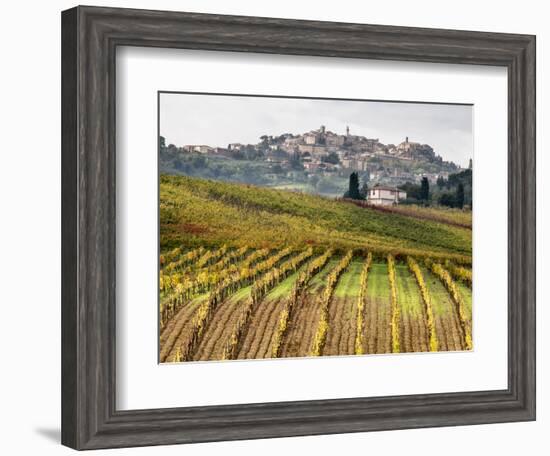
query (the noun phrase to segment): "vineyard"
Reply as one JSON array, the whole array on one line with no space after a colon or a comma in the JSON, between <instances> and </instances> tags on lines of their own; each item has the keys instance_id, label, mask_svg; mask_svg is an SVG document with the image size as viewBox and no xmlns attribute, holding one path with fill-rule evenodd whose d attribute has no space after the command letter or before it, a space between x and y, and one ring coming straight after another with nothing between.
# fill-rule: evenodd
<instances>
[{"instance_id":1,"label":"vineyard","mask_svg":"<svg viewBox=\"0 0 550 456\"><path fill-rule=\"evenodd\" d=\"M173 176L161 176L161 246L159 292L160 362L194 361L463 350L472 350L472 303L471 230L431 220L420 220L400 214L388 214L324 198L277 190Z\"/></svg>"},{"instance_id":2,"label":"vineyard","mask_svg":"<svg viewBox=\"0 0 550 456\"><path fill-rule=\"evenodd\" d=\"M430 220L460 227L468 228L472 228L472 211L467 211L445 207L424 207L416 205L388 206L382 206L370 205L365 201L361 201L346 199L341 199L349 203L354 204L360 207L364 207L381 212L399 214L408 216L423 220Z\"/></svg>"}]
</instances>

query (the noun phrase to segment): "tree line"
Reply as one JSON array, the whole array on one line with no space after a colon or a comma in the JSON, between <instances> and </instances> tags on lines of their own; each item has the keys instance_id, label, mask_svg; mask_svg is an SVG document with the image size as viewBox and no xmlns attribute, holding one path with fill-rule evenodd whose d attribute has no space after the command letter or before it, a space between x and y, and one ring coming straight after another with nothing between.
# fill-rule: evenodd
<instances>
[{"instance_id":1,"label":"tree line","mask_svg":"<svg viewBox=\"0 0 550 456\"><path fill-rule=\"evenodd\" d=\"M458 173L450 174L448 179L438 178L435 187L431 188L430 183L427 177L423 177L419 184L408 182L397 188L407 193L407 199L401 202L403 204L417 204L426 205L437 204L448 207L461 209L472 204L472 170L468 169ZM344 198L348 198L356 200L363 200L367 199L368 193L368 187L367 183L360 184L359 176L357 172L350 173L348 190L344 194Z\"/></svg>"}]
</instances>

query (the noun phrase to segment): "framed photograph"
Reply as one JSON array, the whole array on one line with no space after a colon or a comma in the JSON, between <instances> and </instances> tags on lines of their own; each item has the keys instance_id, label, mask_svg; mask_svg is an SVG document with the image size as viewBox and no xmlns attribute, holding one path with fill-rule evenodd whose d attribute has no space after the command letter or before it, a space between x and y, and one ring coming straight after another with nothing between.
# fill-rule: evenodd
<instances>
[{"instance_id":1,"label":"framed photograph","mask_svg":"<svg viewBox=\"0 0 550 456\"><path fill-rule=\"evenodd\" d=\"M535 420L535 36L92 7L78 7L62 12L62 443L76 450Z\"/></svg>"},{"instance_id":2,"label":"framed photograph","mask_svg":"<svg viewBox=\"0 0 550 456\"><path fill-rule=\"evenodd\" d=\"M163 363L195 361L472 350L472 236L473 106L466 105L170 92L159 92L160 249L159 361ZM446 156L438 155L431 145L400 136L406 130L414 130L421 138L432 138ZM349 124L378 133L368 137L352 130ZM381 136L395 140L382 142ZM326 126L335 125L339 133Z\"/></svg>"}]
</instances>

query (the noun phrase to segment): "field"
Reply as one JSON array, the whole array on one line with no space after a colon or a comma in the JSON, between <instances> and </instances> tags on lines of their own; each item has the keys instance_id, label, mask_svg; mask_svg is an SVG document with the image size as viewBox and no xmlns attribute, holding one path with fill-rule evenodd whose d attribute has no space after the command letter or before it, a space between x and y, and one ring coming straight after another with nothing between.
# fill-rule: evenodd
<instances>
[{"instance_id":1,"label":"field","mask_svg":"<svg viewBox=\"0 0 550 456\"><path fill-rule=\"evenodd\" d=\"M471 229L441 219L421 218L414 214L384 212L322 197L294 192L178 176L162 176L160 188L161 247L160 296L160 362L169 362L414 352L467 350L472 348Z\"/></svg>"},{"instance_id":2,"label":"field","mask_svg":"<svg viewBox=\"0 0 550 456\"><path fill-rule=\"evenodd\" d=\"M348 202L363 207L367 207L372 210L376 210L380 212L398 214L404 215L423 220L430 220L444 223L455 226L472 229L472 211L445 207L444 206L434 207L425 207L417 205L380 206L369 205L365 202L346 200Z\"/></svg>"}]
</instances>

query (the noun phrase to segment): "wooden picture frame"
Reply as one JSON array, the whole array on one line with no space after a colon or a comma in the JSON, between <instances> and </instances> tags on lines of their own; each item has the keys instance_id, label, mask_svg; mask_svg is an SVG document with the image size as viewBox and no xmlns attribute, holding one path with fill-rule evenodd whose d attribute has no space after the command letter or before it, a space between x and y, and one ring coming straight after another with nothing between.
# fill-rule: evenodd
<instances>
[{"instance_id":1,"label":"wooden picture frame","mask_svg":"<svg viewBox=\"0 0 550 456\"><path fill-rule=\"evenodd\" d=\"M247 439L535 420L535 36L323 22L92 7L78 7L62 12L62 443L76 449L89 449ZM508 252L508 388L504 390L344 399L120 411L115 407L115 278L115 51L118 45L353 58L501 66L508 68Z\"/></svg>"}]
</instances>

